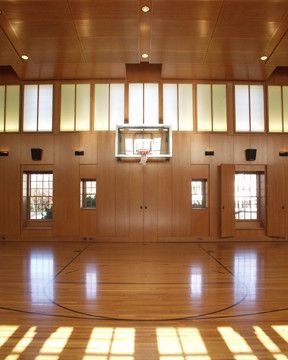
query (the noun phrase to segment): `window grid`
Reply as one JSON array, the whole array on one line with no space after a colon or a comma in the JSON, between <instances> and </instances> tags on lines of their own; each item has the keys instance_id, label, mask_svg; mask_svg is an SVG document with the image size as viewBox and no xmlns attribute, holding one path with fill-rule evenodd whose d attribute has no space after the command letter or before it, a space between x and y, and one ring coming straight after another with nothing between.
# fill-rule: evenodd
<instances>
[{"instance_id":1,"label":"window grid","mask_svg":"<svg viewBox=\"0 0 288 360\"><path fill-rule=\"evenodd\" d=\"M259 204L259 177L257 173L239 173L235 175L235 220L258 220L259 216L258 212Z\"/></svg>"},{"instance_id":2,"label":"window grid","mask_svg":"<svg viewBox=\"0 0 288 360\"><path fill-rule=\"evenodd\" d=\"M227 84L222 84L224 83L218 84L211 84L197 83L196 86L197 91L196 92L197 131L200 132L227 132ZM220 108L215 105L220 101L219 98L215 99L214 98L217 94L216 88L221 86L225 86L225 106ZM209 91L209 106L207 110L207 105L203 107L203 96L202 99L199 95L201 85L203 91L205 86ZM224 122L219 121L219 114L223 116ZM203 116L205 119L206 124L203 127ZM220 124L220 128L218 130L217 128ZM201 121L201 115L202 117L202 124ZM207 113L204 112L206 109ZM202 108L200 107L202 103Z\"/></svg>"},{"instance_id":3,"label":"window grid","mask_svg":"<svg viewBox=\"0 0 288 360\"><path fill-rule=\"evenodd\" d=\"M234 87L234 97L235 115L235 119L234 123L235 129L235 133L240 132L265 132L265 122L264 99L264 86L260 84L241 84L237 85L237 83ZM237 119L237 97L236 93L237 91L237 87L247 87L248 93L248 129L239 129L240 125L240 120ZM258 103L258 108L259 109L255 108L257 102L255 102L256 97L254 98L251 97L251 87L255 88L256 87L262 88L262 105ZM255 119L255 112L258 110L262 111L262 120L260 117ZM257 127L258 125L258 130L253 130L253 128ZM255 111L252 113L252 104ZM256 115L260 116L259 113ZM240 113L239 116L240 118ZM252 122L253 119L253 124Z\"/></svg>"},{"instance_id":4,"label":"window grid","mask_svg":"<svg viewBox=\"0 0 288 360\"><path fill-rule=\"evenodd\" d=\"M93 208L96 208L96 180L94 179L82 179L80 183L80 204L81 208L89 209Z\"/></svg>"},{"instance_id":5,"label":"window grid","mask_svg":"<svg viewBox=\"0 0 288 360\"><path fill-rule=\"evenodd\" d=\"M30 172L24 174L23 179L23 196L27 198L27 220L52 220L53 196L53 173L28 173Z\"/></svg>"},{"instance_id":6,"label":"window grid","mask_svg":"<svg viewBox=\"0 0 288 360\"><path fill-rule=\"evenodd\" d=\"M208 206L208 194L207 179L198 179L196 180L192 180L191 183L191 196L192 208L195 209L200 209L207 208Z\"/></svg>"},{"instance_id":7,"label":"window grid","mask_svg":"<svg viewBox=\"0 0 288 360\"><path fill-rule=\"evenodd\" d=\"M36 84L34 85L24 85L24 92L23 99L24 105L23 118L23 122L22 129L23 127L23 132L52 132L53 130L53 85L51 84L44 84L46 85L40 84ZM36 128L34 129L25 130L25 92L26 86L36 86L37 88L37 94L36 113ZM52 87L51 102L51 114L50 123L45 125L48 125L47 129L43 130L39 129L40 105L40 87L43 86L50 86Z\"/></svg>"},{"instance_id":8,"label":"window grid","mask_svg":"<svg viewBox=\"0 0 288 360\"><path fill-rule=\"evenodd\" d=\"M61 96L60 127L60 132L77 132L90 131L91 127L91 83L78 83L76 84L61 84ZM66 119L67 115L67 110L71 110L67 101L62 102L65 94L65 88L70 87L68 86L73 86L73 100L69 99L71 102L73 101L73 107L71 119L72 126L70 128L70 121ZM84 86L88 86L89 92L88 106L83 106L83 102L88 98L86 97L80 97L85 91ZM87 113L83 113L83 109L86 109ZM80 112L80 114L77 113Z\"/></svg>"}]
</instances>

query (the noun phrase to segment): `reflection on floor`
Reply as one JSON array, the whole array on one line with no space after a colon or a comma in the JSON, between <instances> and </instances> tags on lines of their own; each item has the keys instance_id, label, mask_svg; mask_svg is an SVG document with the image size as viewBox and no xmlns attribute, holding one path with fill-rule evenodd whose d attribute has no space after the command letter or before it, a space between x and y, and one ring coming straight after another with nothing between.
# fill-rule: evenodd
<instances>
[{"instance_id":1,"label":"reflection on floor","mask_svg":"<svg viewBox=\"0 0 288 360\"><path fill-rule=\"evenodd\" d=\"M131 244L28 242L0 242L0 360L174 360L288 360L288 242L239 243L225 242L195 243Z\"/></svg>"}]
</instances>

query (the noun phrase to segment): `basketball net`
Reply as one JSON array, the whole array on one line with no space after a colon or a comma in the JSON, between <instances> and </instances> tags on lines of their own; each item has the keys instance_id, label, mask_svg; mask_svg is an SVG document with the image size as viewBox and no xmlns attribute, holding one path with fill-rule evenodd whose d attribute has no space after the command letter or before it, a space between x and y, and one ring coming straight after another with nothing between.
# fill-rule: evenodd
<instances>
[{"instance_id":1,"label":"basketball net","mask_svg":"<svg viewBox=\"0 0 288 360\"><path fill-rule=\"evenodd\" d=\"M146 165L148 158L147 156L150 151L149 149L139 149L138 148L137 153L141 155L139 163L142 165Z\"/></svg>"}]
</instances>

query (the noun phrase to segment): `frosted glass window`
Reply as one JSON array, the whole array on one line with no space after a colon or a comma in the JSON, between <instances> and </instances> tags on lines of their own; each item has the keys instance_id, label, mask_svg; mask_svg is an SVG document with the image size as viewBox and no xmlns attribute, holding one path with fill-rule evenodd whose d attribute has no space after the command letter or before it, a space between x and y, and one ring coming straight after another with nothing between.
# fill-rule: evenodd
<instances>
[{"instance_id":1,"label":"frosted glass window","mask_svg":"<svg viewBox=\"0 0 288 360\"><path fill-rule=\"evenodd\" d=\"M125 91L124 84L110 84L110 130L115 130L117 124L118 125L124 124L124 97Z\"/></svg>"},{"instance_id":2,"label":"frosted glass window","mask_svg":"<svg viewBox=\"0 0 288 360\"><path fill-rule=\"evenodd\" d=\"M66 85L61 85L61 107L60 126L60 130L63 131L74 131L75 123L75 85L73 84L64 84Z\"/></svg>"},{"instance_id":3,"label":"frosted glass window","mask_svg":"<svg viewBox=\"0 0 288 360\"><path fill-rule=\"evenodd\" d=\"M4 114L5 96L5 86L0 86L0 132L4 132Z\"/></svg>"},{"instance_id":4,"label":"frosted glass window","mask_svg":"<svg viewBox=\"0 0 288 360\"><path fill-rule=\"evenodd\" d=\"M268 108L269 128L269 132L282 132L282 107L281 90L281 86L268 86Z\"/></svg>"},{"instance_id":5,"label":"frosted glass window","mask_svg":"<svg viewBox=\"0 0 288 360\"><path fill-rule=\"evenodd\" d=\"M249 121L249 90L248 85L235 85L235 111L236 131L239 132L244 131L248 131L250 130Z\"/></svg>"},{"instance_id":6,"label":"frosted glass window","mask_svg":"<svg viewBox=\"0 0 288 360\"><path fill-rule=\"evenodd\" d=\"M157 125L159 122L159 93L158 84L154 83L147 83L145 84L144 85L144 124L149 125Z\"/></svg>"},{"instance_id":7,"label":"frosted glass window","mask_svg":"<svg viewBox=\"0 0 288 360\"><path fill-rule=\"evenodd\" d=\"M23 125L23 130L26 131L37 131L37 121L38 113L37 115L38 101L38 85L25 85L24 88L24 104Z\"/></svg>"},{"instance_id":8,"label":"frosted glass window","mask_svg":"<svg viewBox=\"0 0 288 360\"><path fill-rule=\"evenodd\" d=\"M179 104L178 102L179 112L179 130L182 131L192 131L193 129L193 95L192 84L179 84L178 87L178 98Z\"/></svg>"},{"instance_id":9,"label":"frosted glass window","mask_svg":"<svg viewBox=\"0 0 288 360\"><path fill-rule=\"evenodd\" d=\"M23 131L52 131L52 127L53 91L53 85L46 84L44 85L24 85L24 103L23 126Z\"/></svg>"},{"instance_id":10,"label":"frosted glass window","mask_svg":"<svg viewBox=\"0 0 288 360\"><path fill-rule=\"evenodd\" d=\"M288 132L288 86L284 86L282 87L283 105L283 120L284 132Z\"/></svg>"},{"instance_id":11,"label":"frosted glass window","mask_svg":"<svg viewBox=\"0 0 288 360\"><path fill-rule=\"evenodd\" d=\"M52 131L53 107L53 85L49 84L44 84L46 85L39 85L39 96L38 123L38 131Z\"/></svg>"},{"instance_id":12,"label":"frosted glass window","mask_svg":"<svg viewBox=\"0 0 288 360\"><path fill-rule=\"evenodd\" d=\"M95 90L94 111L94 130L108 130L109 112L109 84L95 84Z\"/></svg>"},{"instance_id":13,"label":"frosted glass window","mask_svg":"<svg viewBox=\"0 0 288 360\"><path fill-rule=\"evenodd\" d=\"M143 84L141 83L137 83L133 84L129 84L129 124L132 125L138 125L143 124Z\"/></svg>"},{"instance_id":14,"label":"frosted glass window","mask_svg":"<svg viewBox=\"0 0 288 360\"><path fill-rule=\"evenodd\" d=\"M90 130L90 84L77 84L76 87L76 131L86 131Z\"/></svg>"},{"instance_id":15,"label":"frosted glass window","mask_svg":"<svg viewBox=\"0 0 288 360\"><path fill-rule=\"evenodd\" d=\"M19 121L20 99L20 86L18 85L10 85L6 87L6 124L5 128L6 132L18 132L19 130Z\"/></svg>"},{"instance_id":16,"label":"frosted glass window","mask_svg":"<svg viewBox=\"0 0 288 360\"><path fill-rule=\"evenodd\" d=\"M178 128L178 116L177 95L177 84L163 84L163 123L166 125L170 125L172 126L172 130L177 130Z\"/></svg>"},{"instance_id":17,"label":"frosted glass window","mask_svg":"<svg viewBox=\"0 0 288 360\"><path fill-rule=\"evenodd\" d=\"M263 86L261 85L250 85L250 103L251 125L251 131L260 132L264 132L265 128L264 121L264 99Z\"/></svg>"},{"instance_id":18,"label":"frosted glass window","mask_svg":"<svg viewBox=\"0 0 288 360\"><path fill-rule=\"evenodd\" d=\"M213 115L213 131L227 131L227 117L226 96L226 85L222 84L214 84L216 85L212 85L212 93Z\"/></svg>"},{"instance_id":19,"label":"frosted glass window","mask_svg":"<svg viewBox=\"0 0 288 360\"><path fill-rule=\"evenodd\" d=\"M211 131L212 129L211 107L211 85L209 84L198 84L197 87L197 129L200 131Z\"/></svg>"}]
</instances>

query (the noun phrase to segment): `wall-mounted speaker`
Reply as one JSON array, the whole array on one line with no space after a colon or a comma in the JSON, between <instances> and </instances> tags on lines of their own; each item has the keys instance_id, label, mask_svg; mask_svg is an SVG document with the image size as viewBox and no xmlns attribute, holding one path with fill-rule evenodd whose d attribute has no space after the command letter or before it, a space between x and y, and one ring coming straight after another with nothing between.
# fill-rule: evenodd
<instances>
[{"instance_id":1,"label":"wall-mounted speaker","mask_svg":"<svg viewBox=\"0 0 288 360\"><path fill-rule=\"evenodd\" d=\"M84 151L82 150L79 150L75 151L75 156L84 156Z\"/></svg>"},{"instance_id":2,"label":"wall-mounted speaker","mask_svg":"<svg viewBox=\"0 0 288 360\"><path fill-rule=\"evenodd\" d=\"M31 148L31 157L33 161L40 161L42 158L42 154L43 150L40 148Z\"/></svg>"},{"instance_id":3,"label":"wall-mounted speaker","mask_svg":"<svg viewBox=\"0 0 288 360\"><path fill-rule=\"evenodd\" d=\"M280 151L279 154L279 156L286 157L288 157L288 151Z\"/></svg>"},{"instance_id":4,"label":"wall-mounted speaker","mask_svg":"<svg viewBox=\"0 0 288 360\"><path fill-rule=\"evenodd\" d=\"M1 157L5 157L9 156L9 151L2 151L4 150L0 151L0 155Z\"/></svg>"},{"instance_id":5,"label":"wall-mounted speaker","mask_svg":"<svg viewBox=\"0 0 288 360\"><path fill-rule=\"evenodd\" d=\"M214 156L214 151L205 151L205 156Z\"/></svg>"},{"instance_id":6,"label":"wall-mounted speaker","mask_svg":"<svg viewBox=\"0 0 288 360\"><path fill-rule=\"evenodd\" d=\"M256 157L257 149L246 149L245 151L246 161L255 161L256 159Z\"/></svg>"}]
</instances>

